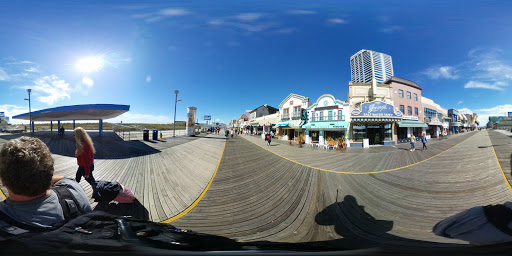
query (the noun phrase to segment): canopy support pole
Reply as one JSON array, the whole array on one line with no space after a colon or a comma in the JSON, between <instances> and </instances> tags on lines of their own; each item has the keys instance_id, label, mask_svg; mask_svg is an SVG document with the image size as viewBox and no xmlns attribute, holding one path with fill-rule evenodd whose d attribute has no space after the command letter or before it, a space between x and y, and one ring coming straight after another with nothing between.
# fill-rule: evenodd
<instances>
[{"instance_id":1,"label":"canopy support pole","mask_svg":"<svg viewBox=\"0 0 512 256\"><path fill-rule=\"evenodd\" d=\"M103 121L102 119L99 119L99 134L100 138L102 135Z\"/></svg>"}]
</instances>

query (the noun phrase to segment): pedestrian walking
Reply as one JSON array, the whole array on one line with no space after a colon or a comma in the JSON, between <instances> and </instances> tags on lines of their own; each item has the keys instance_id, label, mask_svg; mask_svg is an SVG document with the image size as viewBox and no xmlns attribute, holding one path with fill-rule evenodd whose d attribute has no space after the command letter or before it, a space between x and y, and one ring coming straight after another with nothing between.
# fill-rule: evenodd
<instances>
[{"instance_id":1,"label":"pedestrian walking","mask_svg":"<svg viewBox=\"0 0 512 256\"><path fill-rule=\"evenodd\" d=\"M410 151L415 151L415 144L416 138L413 133L410 138L410 141L411 147Z\"/></svg>"},{"instance_id":2,"label":"pedestrian walking","mask_svg":"<svg viewBox=\"0 0 512 256\"><path fill-rule=\"evenodd\" d=\"M76 181L80 182L82 175L94 190L96 186L95 180L93 176L94 166L94 154L96 151L92 140L85 130L81 127L74 128L74 133L76 144L76 150L75 154L77 158L78 169L76 173Z\"/></svg>"},{"instance_id":3,"label":"pedestrian walking","mask_svg":"<svg viewBox=\"0 0 512 256\"><path fill-rule=\"evenodd\" d=\"M231 130L231 138L233 138L234 132L234 130Z\"/></svg>"},{"instance_id":4,"label":"pedestrian walking","mask_svg":"<svg viewBox=\"0 0 512 256\"><path fill-rule=\"evenodd\" d=\"M265 136L265 139L267 143L267 146L270 146L271 142L271 136L268 132Z\"/></svg>"},{"instance_id":5,"label":"pedestrian walking","mask_svg":"<svg viewBox=\"0 0 512 256\"><path fill-rule=\"evenodd\" d=\"M421 148L427 150L426 142L427 144L428 142L428 141L426 137L426 135L427 134L423 133L421 139L422 144L423 142L423 148Z\"/></svg>"},{"instance_id":6,"label":"pedestrian walking","mask_svg":"<svg viewBox=\"0 0 512 256\"><path fill-rule=\"evenodd\" d=\"M226 129L225 132L225 137L228 138L229 132L230 131Z\"/></svg>"}]
</instances>

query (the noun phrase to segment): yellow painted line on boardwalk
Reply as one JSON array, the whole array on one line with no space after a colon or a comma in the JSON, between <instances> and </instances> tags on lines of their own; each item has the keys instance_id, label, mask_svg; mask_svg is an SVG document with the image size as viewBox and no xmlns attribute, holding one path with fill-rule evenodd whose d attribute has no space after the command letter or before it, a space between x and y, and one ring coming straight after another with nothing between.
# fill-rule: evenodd
<instances>
[{"instance_id":1,"label":"yellow painted line on boardwalk","mask_svg":"<svg viewBox=\"0 0 512 256\"><path fill-rule=\"evenodd\" d=\"M0 189L0 194L3 198L4 201L6 198L6 197L1 188Z\"/></svg>"},{"instance_id":2,"label":"yellow painted line on boardwalk","mask_svg":"<svg viewBox=\"0 0 512 256\"><path fill-rule=\"evenodd\" d=\"M507 178L506 177L504 172L498 159L495 151L494 146L491 139L490 140L490 135L489 138L491 145L492 146L494 155L500 170L504 180L508 187L511 192L512 192L512 188Z\"/></svg>"},{"instance_id":3,"label":"yellow painted line on boardwalk","mask_svg":"<svg viewBox=\"0 0 512 256\"><path fill-rule=\"evenodd\" d=\"M335 173L348 174L358 175L365 174L372 174L383 173L397 170L410 167L427 161L432 159L450 150L460 144L464 142L471 137L475 135L473 134L467 138L451 147L435 155L428 158L415 163L404 166L386 170L379 171L365 172L357 172L339 171L324 169L304 164L288 158L263 147L247 139L247 140L263 149L291 162L307 167L317 170L322 171Z\"/></svg>"},{"instance_id":4,"label":"yellow painted line on boardwalk","mask_svg":"<svg viewBox=\"0 0 512 256\"><path fill-rule=\"evenodd\" d=\"M227 140L226 139L224 146L224 147L219 160L216 168L209 182L206 187L200 195L190 206L180 213L166 220L162 221L162 223L169 223L171 222L179 219L196 207L197 205L202 199L206 194L210 187L215 177L221 162L225 149Z\"/></svg>"}]
</instances>

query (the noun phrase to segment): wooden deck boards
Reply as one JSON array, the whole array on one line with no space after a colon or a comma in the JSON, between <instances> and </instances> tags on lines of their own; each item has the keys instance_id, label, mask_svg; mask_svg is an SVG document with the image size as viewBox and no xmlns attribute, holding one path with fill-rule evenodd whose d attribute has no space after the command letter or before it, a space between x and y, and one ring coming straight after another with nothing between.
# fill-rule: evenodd
<instances>
[{"instance_id":1,"label":"wooden deck boards","mask_svg":"<svg viewBox=\"0 0 512 256\"><path fill-rule=\"evenodd\" d=\"M224 139L220 136L204 136L195 138L183 137L170 138L156 142L151 142L112 140L110 142L105 138L94 138L96 148L94 176L96 180L117 181L131 188L141 205L146 208L149 219L156 221L162 221L177 215L193 203L202 192L208 184L217 166L224 147ZM72 139L45 135L41 138L48 142L55 161L55 174L74 178L77 168L76 158L74 156L75 145ZM90 186L83 178L80 183L90 198L92 191ZM0 138L0 145L4 143L6 139ZM19 136L9 136L8 139L19 137ZM97 205L91 200L93 207ZM6 193L6 189L2 188Z\"/></svg>"},{"instance_id":2,"label":"wooden deck boards","mask_svg":"<svg viewBox=\"0 0 512 256\"><path fill-rule=\"evenodd\" d=\"M483 131L452 137L448 139L429 144L429 150L412 152L399 149L361 154L359 159L348 159L347 155L354 157L356 153L343 155L321 150L306 150L288 146L279 152L277 148L257 145L260 141L250 142L241 138L230 139L216 177L204 199L190 212L182 218L173 222L175 226L236 238L242 241L265 240L287 242L302 242L320 240L334 240L351 245L373 245L377 244L423 246L452 246L466 242L436 237L430 230L437 222L451 215L474 206L512 200L512 194L500 173L492 148L481 146L490 144L487 132ZM432 159L404 168L389 172L372 174L349 174L324 172L291 162L264 149L268 149L302 164L309 159L304 152L313 153L318 157L327 159L339 156L350 162L352 166L375 171L397 167L390 159L400 159L400 164L411 164L444 152ZM332 165L322 165L316 167L325 168ZM317 159L316 164L323 163Z\"/></svg>"},{"instance_id":3,"label":"wooden deck boards","mask_svg":"<svg viewBox=\"0 0 512 256\"><path fill-rule=\"evenodd\" d=\"M406 145L365 149L350 149L343 153L320 149L300 148L277 141L270 147L266 147L263 140L249 136L238 136L225 142L222 136L156 143L153 148L158 151L131 157L115 157L106 153L104 158L95 160L95 175L97 179L116 180L132 188L150 219L158 221L172 217L184 210L198 197L207 185L216 167L225 144L225 150L215 178L206 195L192 211L172 223L178 227L235 238L242 241L264 240L283 242L333 241L349 248L382 245L433 246L452 246L466 242L436 237L430 230L437 222L456 213L475 206L512 200L512 193L503 178L494 154L494 150L506 176L510 180L510 153L512 149L512 134L493 131L482 131L459 135L440 140L432 140L425 151L408 152ZM76 170L76 158L55 154L56 173L73 177ZM322 171L289 161L275 154L314 167L352 173L335 173ZM138 152L147 146L135 143L136 151L120 150L123 154ZM407 165L412 165L388 172L369 174L356 173L387 170ZM73 150L57 144L52 146L59 150ZM90 193L90 186L83 180L81 185Z\"/></svg>"}]
</instances>

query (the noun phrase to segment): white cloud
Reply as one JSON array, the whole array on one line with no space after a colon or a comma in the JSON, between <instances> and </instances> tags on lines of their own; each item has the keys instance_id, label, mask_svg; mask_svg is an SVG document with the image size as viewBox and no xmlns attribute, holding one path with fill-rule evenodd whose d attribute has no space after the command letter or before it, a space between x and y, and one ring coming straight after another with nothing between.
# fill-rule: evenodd
<instances>
[{"instance_id":1,"label":"white cloud","mask_svg":"<svg viewBox=\"0 0 512 256\"><path fill-rule=\"evenodd\" d=\"M167 8L159 11L158 13L164 16L183 16L188 15L193 13L184 8Z\"/></svg>"},{"instance_id":2,"label":"white cloud","mask_svg":"<svg viewBox=\"0 0 512 256\"><path fill-rule=\"evenodd\" d=\"M50 76L45 76L41 78L34 81L34 86L30 86L33 91L34 95L40 95L42 94L47 96L37 96L36 99L41 102L45 103L49 105L53 105L57 101L66 98L70 99L69 93L71 89L68 83L63 80L59 79L55 74Z\"/></svg>"},{"instance_id":3,"label":"white cloud","mask_svg":"<svg viewBox=\"0 0 512 256\"><path fill-rule=\"evenodd\" d=\"M241 21L249 22L253 22L261 18L263 14L259 13L243 13L235 16L235 18Z\"/></svg>"},{"instance_id":4,"label":"white cloud","mask_svg":"<svg viewBox=\"0 0 512 256\"><path fill-rule=\"evenodd\" d=\"M455 73L457 72L454 67L450 66L433 66L428 68L424 71L420 73L427 75L425 76L427 76L432 79L437 79L441 78L450 79L457 79L458 77Z\"/></svg>"},{"instance_id":5,"label":"white cloud","mask_svg":"<svg viewBox=\"0 0 512 256\"><path fill-rule=\"evenodd\" d=\"M288 14L297 15L308 15L315 14L318 12L307 10L291 10L287 12Z\"/></svg>"},{"instance_id":6,"label":"white cloud","mask_svg":"<svg viewBox=\"0 0 512 256\"><path fill-rule=\"evenodd\" d=\"M40 73L40 72L37 68L33 67L28 68L30 69L25 69L25 71L29 72Z\"/></svg>"},{"instance_id":7,"label":"white cloud","mask_svg":"<svg viewBox=\"0 0 512 256\"><path fill-rule=\"evenodd\" d=\"M472 114L474 113L471 109L467 108L461 108L463 109L458 109L459 114Z\"/></svg>"},{"instance_id":8,"label":"white cloud","mask_svg":"<svg viewBox=\"0 0 512 256\"><path fill-rule=\"evenodd\" d=\"M91 87L94 85L94 81L91 78L87 77L83 77L82 80L82 84L86 85L87 87Z\"/></svg>"},{"instance_id":9,"label":"white cloud","mask_svg":"<svg viewBox=\"0 0 512 256\"><path fill-rule=\"evenodd\" d=\"M292 34L299 31L298 29L294 28L282 28L284 29L279 29L274 32L278 34L285 34L283 35Z\"/></svg>"},{"instance_id":10,"label":"white cloud","mask_svg":"<svg viewBox=\"0 0 512 256\"><path fill-rule=\"evenodd\" d=\"M342 24L346 23L346 20L338 18L331 18L333 19L328 19L327 22L331 24Z\"/></svg>"},{"instance_id":11,"label":"white cloud","mask_svg":"<svg viewBox=\"0 0 512 256\"><path fill-rule=\"evenodd\" d=\"M152 79L151 75L148 75L146 78L146 82L149 83L153 80Z\"/></svg>"},{"instance_id":12,"label":"white cloud","mask_svg":"<svg viewBox=\"0 0 512 256\"><path fill-rule=\"evenodd\" d=\"M16 119L12 119L12 116L15 116L21 114L26 113L29 111L28 104L27 102L27 106L22 106L10 105L6 104L4 105L0 105L0 112L5 112L5 116L10 117L10 119L9 123L14 124L19 124L23 123L28 124L28 121L24 120ZM36 111L36 109L32 109L32 111Z\"/></svg>"},{"instance_id":13,"label":"white cloud","mask_svg":"<svg viewBox=\"0 0 512 256\"><path fill-rule=\"evenodd\" d=\"M463 101L458 101L457 105L458 104L459 105L463 103Z\"/></svg>"},{"instance_id":14,"label":"white cloud","mask_svg":"<svg viewBox=\"0 0 512 256\"><path fill-rule=\"evenodd\" d=\"M482 126L486 125L489 119L489 116L506 116L508 112L512 112L512 104L507 104L503 105L499 105L494 107L483 109L476 109L475 111L478 115L478 121L479 121L481 126Z\"/></svg>"},{"instance_id":15,"label":"white cloud","mask_svg":"<svg viewBox=\"0 0 512 256\"><path fill-rule=\"evenodd\" d=\"M475 88L488 89L502 91L504 90L503 87L505 84L501 82L496 82L492 84L487 83L483 82L474 81L470 81L464 85L464 88Z\"/></svg>"},{"instance_id":16,"label":"white cloud","mask_svg":"<svg viewBox=\"0 0 512 256\"><path fill-rule=\"evenodd\" d=\"M150 13L145 13L133 15L132 17L140 19L144 19L147 23L151 23L160 21L170 17L177 17L184 16L192 14L192 12L184 8L166 8Z\"/></svg>"},{"instance_id":17,"label":"white cloud","mask_svg":"<svg viewBox=\"0 0 512 256\"><path fill-rule=\"evenodd\" d=\"M389 34L394 33L400 31L404 29L404 27L400 26L396 26L397 25L393 26L389 26L381 29L379 31L383 33Z\"/></svg>"},{"instance_id":18,"label":"white cloud","mask_svg":"<svg viewBox=\"0 0 512 256\"><path fill-rule=\"evenodd\" d=\"M170 116L162 116L164 115L157 116L145 114L142 114L126 112L126 113L112 119L109 119L109 122L118 123L122 122L125 123L147 123L164 124L168 124L173 122L173 118Z\"/></svg>"},{"instance_id":19,"label":"white cloud","mask_svg":"<svg viewBox=\"0 0 512 256\"><path fill-rule=\"evenodd\" d=\"M4 81L9 80L10 77L9 76L1 67L0 70L0 81Z\"/></svg>"}]
</instances>

